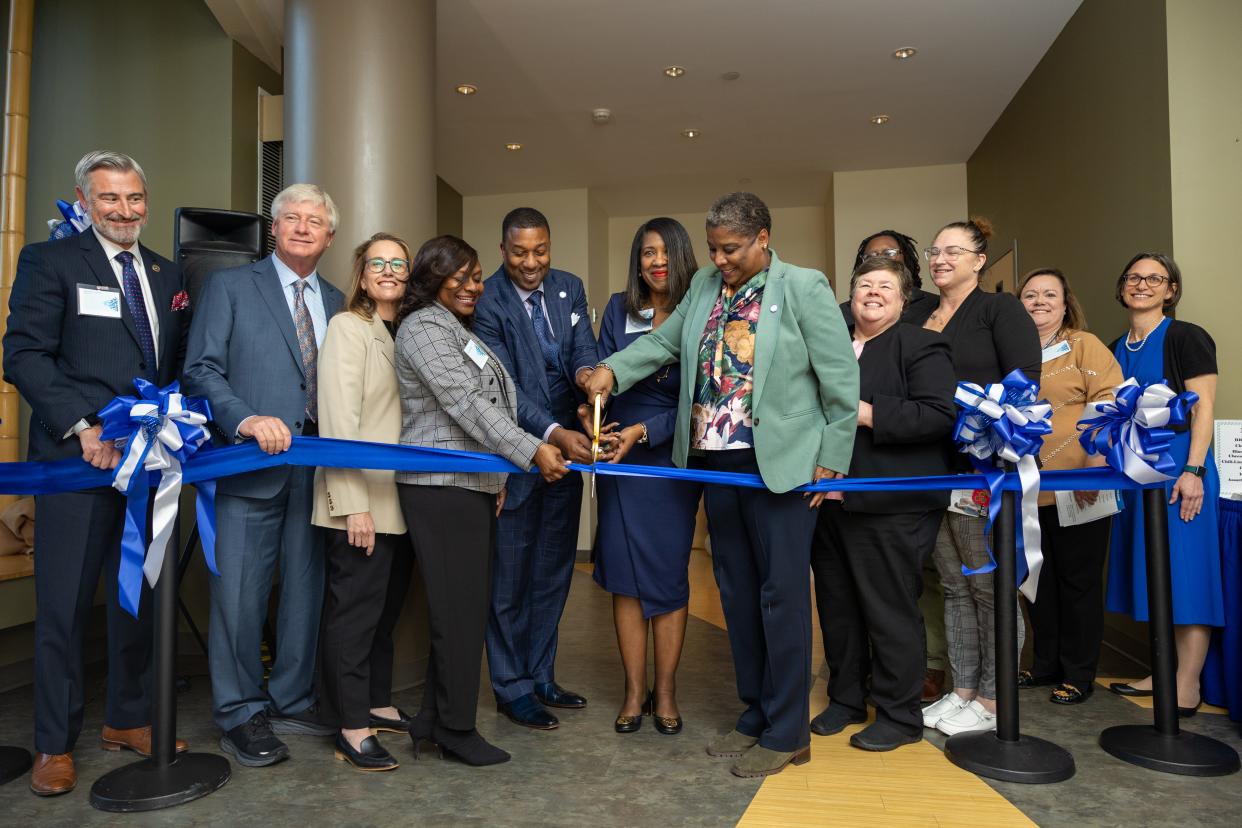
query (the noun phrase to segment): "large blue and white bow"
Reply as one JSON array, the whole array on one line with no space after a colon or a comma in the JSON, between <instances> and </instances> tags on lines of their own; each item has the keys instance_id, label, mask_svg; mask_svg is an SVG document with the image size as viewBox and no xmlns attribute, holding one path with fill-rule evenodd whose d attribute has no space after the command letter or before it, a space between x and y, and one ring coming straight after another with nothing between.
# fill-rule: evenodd
<instances>
[{"instance_id":1,"label":"large blue and white bow","mask_svg":"<svg viewBox=\"0 0 1242 828\"><path fill-rule=\"evenodd\" d=\"M1198 395L1188 391L1177 395L1169 388L1166 381L1141 385L1132 377L1115 389L1115 400L1088 403L1078 426L1081 431L1080 443L1089 455L1104 455L1110 467L1140 484L1162 483L1177 476L1181 471L1168 451L1175 433L1170 427L1186 425L1189 421L1189 413L1198 400Z\"/></svg>"},{"instance_id":2,"label":"large blue and white bow","mask_svg":"<svg viewBox=\"0 0 1242 828\"><path fill-rule=\"evenodd\" d=\"M139 396L116 397L99 412L103 440L113 440L124 453L113 474L112 486L128 497L118 580L119 603L132 615L138 616L142 574L153 587L159 577L178 512L183 464L201 448L210 445L210 434L206 426L212 417L207 400L182 396L177 381L162 389L143 378L133 380ZM214 556L214 482L198 485L197 514L208 569L217 574ZM152 511L152 536L148 546L145 535L150 486L148 472L161 473Z\"/></svg>"},{"instance_id":3,"label":"large blue and white bow","mask_svg":"<svg viewBox=\"0 0 1242 828\"><path fill-rule=\"evenodd\" d=\"M988 516L989 534L1000 507L1004 471L996 466L999 460L1016 464L1021 488L1020 530L1017 535L1017 578L1020 591L1031 601L1035 601L1042 562L1041 538L1038 517L1039 470L1036 460L1045 435L1051 433L1051 404L1038 399L1038 384L1030 381L1020 370L1014 370L1000 382L981 387L975 383L960 382L955 393L955 400L960 410L953 436L961 451L970 455L976 468L987 479L991 493ZM969 575L986 573L995 569L995 560L989 543L989 561L975 570L963 565L963 573Z\"/></svg>"}]
</instances>

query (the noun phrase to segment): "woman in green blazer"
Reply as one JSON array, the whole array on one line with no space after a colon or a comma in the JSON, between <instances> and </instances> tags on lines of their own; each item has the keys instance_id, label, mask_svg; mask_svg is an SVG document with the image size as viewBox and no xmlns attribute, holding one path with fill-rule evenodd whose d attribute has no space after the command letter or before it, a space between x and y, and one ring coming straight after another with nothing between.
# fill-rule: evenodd
<instances>
[{"instance_id":1,"label":"woman in green blazer","mask_svg":"<svg viewBox=\"0 0 1242 828\"><path fill-rule=\"evenodd\" d=\"M663 326L607 359L582 384L589 397L623 391L664 365L680 362L681 392L672 456L676 465L760 475L766 489L706 485L704 498L712 539L713 561L734 658L739 697L746 707L733 731L714 740L706 750L713 756L736 758L732 771L739 776L764 776L809 760L809 697L811 678L810 546L822 493L808 498L791 490L814 480L835 477L849 467L857 416L858 372L849 336L827 278L820 272L786 264L768 247L772 221L767 206L753 193L733 193L719 198L707 215L707 239L713 265L699 269L686 296Z\"/></svg>"}]
</instances>

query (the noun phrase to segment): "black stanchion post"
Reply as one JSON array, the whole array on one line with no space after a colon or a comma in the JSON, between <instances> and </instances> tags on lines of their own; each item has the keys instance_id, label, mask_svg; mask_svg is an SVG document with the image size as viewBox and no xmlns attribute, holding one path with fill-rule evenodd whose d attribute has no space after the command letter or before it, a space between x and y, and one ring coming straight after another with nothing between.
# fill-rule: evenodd
<instances>
[{"instance_id":1,"label":"black stanchion post","mask_svg":"<svg viewBox=\"0 0 1242 828\"><path fill-rule=\"evenodd\" d=\"M1107 728L1100 735L1099 744L1108 753L1127 762L1162 772L1194 776L1216 776L1237 772L1240 767L1239 755L1233 748L1215 739L1179 730L1176 685L1176 651L1174 638L1167 507L1164 487L1145 489L1143 497L1150 645L1153 685L1154 726L1126 725Z\"/></svg>"},{"instance_id":2,"label":"black stanchion post","mask_svg":"<svg viewBox=\"0 0 1242 828\"><path fill-rule=\"evenodd\" d=\"M230 779L231 770L227 759L212 753L175 753L176 719L175 670L177 618L177 557L166 549L161 573L154 590L155 632L154 650L152 730L152 757L109 771L92 785L90 797L91 805L100 810L114 812L133 812L155 810L180 804L205 796L223 786Z\"/></svg>"},{"instance_id":3,"label":"black stanchion post","mask_svg":"<svg viewBox=\"0 0 1242 828\"><path fill-rule=\"evenodd\" d=\"M32 767L32 758L29 752L23 748L12 746L0 746L0 785L5 784L25 774Z\"/></svg>"},{"instance_id":4,"label":"black stanchion post","mask_svg":"<svg viewBox=\"0 0 1242 828\"><path fill-rule=\"evenodd\" d=\"M956 765L981 776L1012 782L1032 784L1046 784L1067 780L1075 774L1074 758L1061 747L1048 741L1020 733L1017 678L1018 666L1017 631L1016 546L1015 537L1016 493L1005 490L1002 495L1002 505L994 523L992 542L997 564L994 573L995 643L997 726L996 732L966 733L950 737L945 744L945 756Z\"/></svg>"}]
</instances>

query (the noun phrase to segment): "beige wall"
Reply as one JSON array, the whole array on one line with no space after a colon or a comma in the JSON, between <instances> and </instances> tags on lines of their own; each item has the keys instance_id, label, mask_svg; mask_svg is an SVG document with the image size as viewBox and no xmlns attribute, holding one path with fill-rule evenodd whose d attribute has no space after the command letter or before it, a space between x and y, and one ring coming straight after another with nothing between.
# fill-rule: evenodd
<instances>
[{"instance_id":1,"label":"beige wall","mask_svg":"<svg viewBox=\"0 0 1242 828\"><path fill-rule=\"evenodd\" d=\"M1113 298L1115 278L1129 257L1139 250L1170 250L1173 242L1170 190L1170 141L1164 0L1085 0L967 162L969 211L991 217L1001 238L1019 239L1018 273L1043 265L1063 268L1083 304L1091 329L1108 342L1124 328L1125 315Z\"/></svg>"},{"instance_id":2,"label":"beige wall","mask_svg":"<svg viewBox=\"0 0 1242 828\"><path fill-rule=\"evenodd\" d=\"M1232 271L1234 258L1226 251L1242 225L1242 209L1238 201L1238 187L1242 182L1242 152L1238 136L1242 134L1242 57L1235 42L1242 29L1242 4L1234 0L1170 0L1167 5L1168 66L1173 246L1187 289L1178 308L1178 317L1203 326L1216 340L1221 379L1216 414L1217 418L1242 418L1242 329L1237 322L1238 278Z\"/></svg>"},{"instance_id":3,"label":"beige wall","mask_svg":"<svg viewBox=\"0 0 1242 828\"><path fill-rule=\"evenodd\" d=\"M930 245L934 234L942 225L964 218L967 212L967 173L965 163L919 167L840 172L834 175L832 207L836 278L834 282L839 299L844 300L848 291L849 279L859 241L880 230L890 229L910 235L917 240L920 248ZM934 292L936 288L925 277L923 287Z\"/></svg>"}]
</instances>

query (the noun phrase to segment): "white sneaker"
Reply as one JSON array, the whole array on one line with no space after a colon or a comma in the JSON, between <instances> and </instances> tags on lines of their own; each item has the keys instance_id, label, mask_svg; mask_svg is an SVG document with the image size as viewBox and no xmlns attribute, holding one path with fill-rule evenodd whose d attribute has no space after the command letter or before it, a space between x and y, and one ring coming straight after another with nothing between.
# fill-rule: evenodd
<instances>
[{"instance_id":1,"label":"white sneaker","mask_svg":"<svg viewBox=\"0 0 1242 828\"><path fill-rule=\"evenodd\" d=\"M987 711L977 700L972 700L959 710L951 715L941 718L936 725L936 729L948 736L969 732L984 732L996 730L996 715Z\"/></svg>"},{"instance_id":2,"label":"white sneaker","mask_svg":"<svg viewBox=\"0 0 1242 828\"><path fill-rule=\"evenodd\" d=\"M936 728L939 721L943 718L955 714L964 708L969 702L951 690L938 700L922 709L924 727L931 728Z\"/></svg>"}]
</instances>

